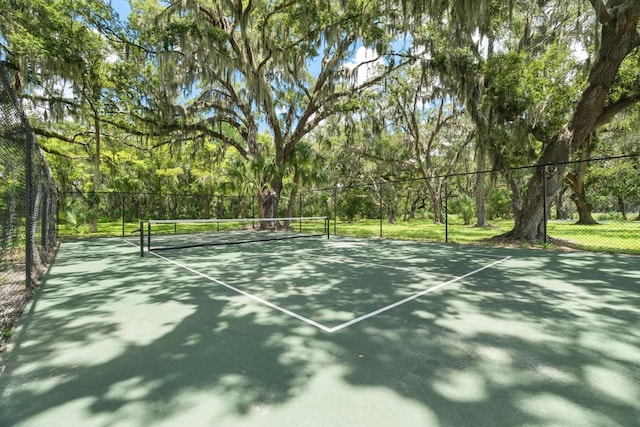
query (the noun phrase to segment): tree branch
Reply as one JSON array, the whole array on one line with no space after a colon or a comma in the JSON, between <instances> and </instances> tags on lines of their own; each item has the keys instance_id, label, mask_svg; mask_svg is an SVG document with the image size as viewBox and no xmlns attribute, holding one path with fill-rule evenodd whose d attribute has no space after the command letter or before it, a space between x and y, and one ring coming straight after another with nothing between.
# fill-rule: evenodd
<instances>
[{"instance_id":1,"label":"tree branch","mask_svg":"<svg viewBox=\"0 0 640 427\"><path fill-rule=\"evenodd\" d=\"M76 141L76 139L82 136L88 136L92 134L89 132L84 132L76 134L71 138L63 134L52 131L34 126L33 129L35 134L43 137L56 139L61 141L86 147L89 144L85 143Z\"/></svg>"},{"instance_id":2,"label":"tree branch","mask_svg":"<svg viewBox=\"0 0 640 427\"><path fill-rule=\"evenodd\" d=\"M603 112L600 116L596 122L596 127L602 126L608 123L619 113L639 103L640 103L640 94L633 94L633 95L623 98L611 104L606 106Z\"/></svg>"},{"instance_id":3,"label":"tree branch","mask_svg":"<svg viewBox=\"0 0 640 427\"><path fill-rule=\"evenodd\" d=\"M71 156L62 152L58 150L52 149L46 146L39 144L39 147L44 151L50 154L61 157L69 159L74 160L86 159L86 157L77 157Z\"/></svg>"},{"instance_id":4,"label":"tree branch","mask_svg":"<svg viewBox=\"0 0 640 427\"><path fill-rule=\"evenodd\" d=\"M605 25L609 24L613 19L603 1L604 0L589 0L595 10L597 19L600 24Z\"/></svg>"}]
</instances>

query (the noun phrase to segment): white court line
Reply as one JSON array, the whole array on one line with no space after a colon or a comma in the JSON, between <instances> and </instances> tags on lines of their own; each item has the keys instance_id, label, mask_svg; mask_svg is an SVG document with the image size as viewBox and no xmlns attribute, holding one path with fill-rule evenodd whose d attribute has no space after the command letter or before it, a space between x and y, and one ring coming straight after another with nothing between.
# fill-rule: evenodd
<instances>
[{"instance_id":1,"label":"white court line","mask_svg":"<svg viewBox=\"0 0 640 427\"><path fill-rule=\"evenodd\" d=\"M366 265L404 271L414 273L424 273L429 271L417 266L409 266L405 267L385 264L365 260L357 256L346 259L337 255L327 254L326 250L310 249L302 249L282 254L264 253L242 253L242 259L253 258L270 258L275 257L279 258L292 256L296 256L304 254L310 254L325 260L337 260L338 263L348 263L352 265ZM222 262L222 264L227 264L237 262L237 259L227 259ZM431 276L438 275L449 277L446 273L430 273Z\"/></svg>"},{"instance_id":2,"label":"white court line","mask_svg":"<svg viewBox=\"0 0 640 427\"><path fill-rule=\"evenodd\" d=\"M193 273L225 287L233 291L243 295L269 307L302 321L326 332L331 332L330 328L319 323L270 302L259 297L239 289L233 286L216 279L178 262L165 257L154 252L150 253L155 256Z\"/></svg>"},{"instance_id":3,"label":"white court line","mask_svg":"<svg viewBox=\"0 0 640 427\"><path fill-rule=\"evenodd\" d=\"M369 318L411 301L420 297L421 296L457 282L465 278L510 259L511 257L509 256L487 265L461 276L455 278L415 294L397 302L386 306L374 311L351 320L335 327L331 328L328 332L332 333Z\"/></svg>"},{"instance_id":4,"label":"white court line","mask_svg":"<svg viewBox=\"0 0 640 427\"><path fill-rule=\"evenodd\" d=\"M296 313L279 306L247 292L241 290L235 287L198 271L179 262L172 260L152 251L151 254L157 257L202 277L215 283L223 286L233 291L248 297L258 302L304 322L326 332L330 332L330 328L315 321L307 318ZM125 240L125 242L139 248L139 246Z\"/></svg>"},{"instance_id":5,"label":"white court line","mask_svg":"<svg viewBox=\"0 0 640 427\"><path fill-rule=\"evenodd\" d=\"M424 273L429 271L416 267L407 267L395 266L378 263L367 261L357 258L346 259L335 256L329 255L324 255L324 259L336 259L340 261L338 262L348 263L352 265L367 265L372 266L381 267L385 269L394 269L408 272L417 273ZM445 275L440 273L431 273L432 276L438 274Z\"/></svg>"},{"instance_id":6,"label":"white court line","mask_svg":"<svg viewBox=\"0 0 640 427\"><path fill-rule=\"evenodd\" d=\"M336 255L327 255L325 251L318 251L314 249L303 249L287 253L285 254L244 254L240 257L245 260L248 258L271 258L275 257L279 259L291 256L296 257L303 254L310 254L320 258L323 260L334 260L338 263L347 263L353 265L366 265L380 267L387 269L393 269L415 273L423 273L427 271L418 267L403 267L384 264L368 261L364 261L360 258L356 258L346 259ZM221 264L225 265L231 263L238 262L237 258L233 259L226 259Z\"/></svg>"},{"instance_id":7,"label":"white court line","mask_svg":"<svg viewBox=\"0 0 640 427\"><path fill-rule=\"evenodd\" d=\"M491 267L511 259L511 255L506 257L472 271L461 276L456 277L450 280L422 291L396 302L331 328L321 324L275 304L216 279L183 264L160 255L152 251L151 254L170 263L187 270L206 279L223 286L233 291L248 297L258 302L304 322L310 325L329 333L335 332L387 311L432 292L457 282ZM135 244L125 241L125 242L137 247Z\"/></svg>"}]
</instances>

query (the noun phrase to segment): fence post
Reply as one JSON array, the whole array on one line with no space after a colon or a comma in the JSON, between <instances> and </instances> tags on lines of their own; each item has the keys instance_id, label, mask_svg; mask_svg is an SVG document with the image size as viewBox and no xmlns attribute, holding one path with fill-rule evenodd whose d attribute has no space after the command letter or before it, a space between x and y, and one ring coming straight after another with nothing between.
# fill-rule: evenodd
<instances>
[{"instance_id":1,"label":"fence post","mask_svg":"<svg viewBox=\"0 0 640 427\"><path fill-rule=\"evenodd\" d=\"M124 192L119 193L121 194L122 220L122 236L124 239L125 235L125 215L126 217L125 197L126 197Z\"/></svg>"},{"instance_id":2,"label":"fence post","mask_svg":"<svg viewBox=\"0 0 640 427\"><path fill-rule=\"evenodd\" d=\"M543 186L543 242L545 246L547 243L547 218L548 214L547 209L547 165L542 166Z\"/></svg>"},{"instance_id":3,"label":"fence post","mask_svg":"<svg viewBox=\"0 0 640 427\"><path fill-rule=\"evenodd\" d=\"M144 237L144 222L143 220L139 220L139 236L140 252L140 256L144 258L144 244L145 246Z\"/></svg>"},{"instance_id":4,"label":"fence post","mask_svg":"<svg viewBox=\"0 0 640 427\"><path fill-rule=\"evenodd\" d=\"M299 201L299 215L297 216L302 217L302 212L303 203L302 198L302 193L301 191L298 195ZM300 220L299 223L299 231L302 232L302 220Z\"/></svg>"},{"instance_id":5,"label":"fence post","mask_svg":"<svg viewBox=\"0 0 640 427\"><path fill-rule=\"evenodd\" d=\"M338 194L337 187L333 189L334 193L334 213L333 217L334 229L334 236L337 236L337 209L338 199L337 201Z\"/></svg>"},{"instance_id":6,"label":"fence post","mask_svg":"<svg viewBox=\"0 0 640 427\"><path fill-rule=\"evenodd\" d=\"M379 191L379 228L380 226L379 236L382 240L383 236L383 190L382 183L379 183L378 186L380 190Z\"/></svg>"},{"instance_id":7,"label":"fence post","mask_svg":"<svg viewBox=\"0 0 640 427\"><path fill-rule=\"evenodd\" d=\"M49 196L47 191L46 186L43 185L43 191L41 211L41 226L40 224L41 234L40 243L43 248L47 248L48 230L48 225L47 223L48 219L48 215L47 215L49 207L48 204L49 200Z\"/></svg>"},{"instance_id":8,"label":"fence post","mask_svg":"<svg viewBox=\"0 0 640 427\"><path fill-rule=\"evenodd\" d=\"M445 227L445 243L448 243L449 239L448 238L449 231L448 216L448 198L449 194L448 187L448 176L445 176L444 189L444 205Z\"/></svg>"},{"instance_id":9,"label":"fence post","mask_svg":"<svg viewBox=\"0 0 640 427\"><path fill-rule=\"evenodd\" d=\"M25 224L26 228L25 233L26 240L25 245L25 264L26 286L30 289L33 285L32 275L33 263L33 252L34 248L33 241L34 236L33 229L33 209L34 211L32 187L33 186L32 167L32 149L33 135L27 126L28 131L25 140L25 208L26 206Z\"/></svg>"}]
</instances>

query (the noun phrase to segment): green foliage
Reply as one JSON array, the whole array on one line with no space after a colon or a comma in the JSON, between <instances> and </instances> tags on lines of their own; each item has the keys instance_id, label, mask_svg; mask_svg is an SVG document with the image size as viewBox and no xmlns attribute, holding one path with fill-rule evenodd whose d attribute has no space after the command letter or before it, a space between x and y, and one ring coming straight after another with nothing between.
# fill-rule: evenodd
<instances>
[{"instance_id":1,"label":"green foliage","mask_svg":"<svg viewBox=\"0 0 640 427\"><path fill-rule=\"evenodd\" d=\"M86 193L86 202L90 209L93 209L97 207L100 203L100 197L98 193L92 190Z\"/></svg>"},{"instance_id":2,"label":"green foliage","mask_svg":"<svg viewBox=\"0 0 640 427\"><path fill-rule=\"evenodd\" d=\"M74 211L70 209L69 208L66 212L66 223L70 226L71 226L74 231L75 234L77 234L81 223L77 213Z\"/></svg>"},{"instance_id":3,"label":"green foliage","mask_svg":"<svg viewBox=\"0 0 640 427\"><path fill-rule=\"evenodd\" d=\"M3 341L7 341L8 340L13 336L14 332L12 328L6 327L1 327L0 330L0 336Z\"/></svg>"},{"instance_id":4,"label":"green foliage","mask_svg":"<svg viewBox=\"0 0 640 427\"><path fill-rule=\"evenodd\" d=\"M593 218L597 221L623 221L622 213L618 212L607 212L603 213L596 213Z\"/></svg>"},{"instance_id":5,"label":"green foliage","mask_svg":"<svg viewBox=\"0 0 640 427\"><path fill-rule=\"evenodd\" d=\"M640 94L640 50L636 49L632 54L625 58L616 77L615 84L608 96L607 103L618 102L626 98L637 96Z\"/></svg>"},{"instance_id":6,"label":"green foliage","mask_svg":"<svg viewBox=\"0 0 640 427\"><path fill-rule=\"evenodd\" d=\"M535 163L546 142L567 122L580 95L589 62L573 59L574 44L594 52L598 31L590 9L579 2L502 2L497 0L473 2L419 2L414 5L422 14L403 18L398 4L353 0L337 2L205 1L165 2L134 0L126 30L115 20L108 1L0 0L2 53L17 71L22 93L36 115L46 107L46 113L31 121L42 136L38 141L47 150L62 192L89 190L110 192L226 194L251 197L280 184L284 200L299 191L320 186L351 188L335 207L328 195L313 201L320 211L332 207L349 220L378 215L380 193L384 210L426 199L428 215L441 203L443 175L472 170L482 143L494 169ZM600 207L615 209L619 197L632 209L640 203L637 161L593 165L587 176L590 197ZM616 119L596 150L604 155L637 151L638 114ZM639 54L637 48L623 63L606 103L630 99L639 92ZM85 202L61 214L76 231L88 220L108 215L115 202L90 191ZM501 177L486 195L489 218L509 218L512 200ZM246 198L193 203L195 213L248 211ZM363 69L369 80L365 85L353 69L354 56L359 47L374 48L382 56ZM423 177L420 185L389 184L382 192L353 190L360 183L375 184ZM458 198L451 207L468 222L474 212L471 199ZM460 178L458 193L473 194L473 180ZM95 168L97 120L101 131L100 166ZM1 204L13 186L13 180L0 183ZM161 212L178 211L168 201ZM94 189L93 177L103 177ZM526 189L526 178L517 182Z\"/></svg>"},{"instance_id":7,"label":"green foliage","mask_svg":"<svg viewBox=\"0 0 640 427\"><path fill-rule=\"evenodd\" d=\"M487 81L482 104L483 109L491 108L507 121L513 121L522 116L532 103L532 91L526 80L525 70L527 66L525 52L509 52L491 56L484 65L484 72Z\"/></svg>"},{"instance_id":8,"label":"green foliage","mask_svg":"<svg viewBox=\"0 0 640 427\"><path fill-rule=\"evenodd\" d=\"M494 186L486 193L486 206L488 219L504 219L512 217L511 208L511 196L508 190L504 187Z\"/></svg>"},{"instance_id":9,"label":"green foliage","mask_svg":"<svg viewBox=\"0 0 640 427\"><path fill-rule=\"evenodd\" d=\"M338 217L343 218L350 222L355 221L357 217L364 218L368 218L377 215L376 205L373 199L362 189L355 188L357 189L349 189L341 191L338 198Z\"/></svg>"},{"instance_id":10,"label":"green foliage","mask_svg":"<svg viewBox=\"0 0 640 427\"><path fill-rule=\"evenodd\" d=\"M475 209L475 203L473 199L469 196L465 194L461 194L453 199L450 203L450 209L451 213L456 214L461 216L463 220L465 225L470 225L474 215Z\"/></svg>"}]
</instances>

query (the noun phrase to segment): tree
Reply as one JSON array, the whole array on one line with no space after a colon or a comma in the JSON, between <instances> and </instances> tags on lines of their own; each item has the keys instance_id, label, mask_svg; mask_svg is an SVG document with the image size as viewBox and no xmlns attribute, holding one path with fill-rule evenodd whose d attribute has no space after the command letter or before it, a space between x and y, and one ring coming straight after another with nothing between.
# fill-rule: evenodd
<instances>
[{"instance_id":1,"label":"tree","mask_svg":"<svg viewBox=\"0 0 640 427\"><path fill-rule=\"evenodd\" d=\"M565 169L562 163L568 161L573 153L580 149L596 129L609 121L618 113L640 101L638 90L615 97L609 96L615 84L620 66L624 59L635 52L640 44L638 32L638 21L640 14L640 3L630 0L590 0L595 18L589 26L576 2L543 1L533 5L529 2L512 1L504 3L487 0L471 3L460 0L453 0L448 2L429 2L415 1L408 4L413 12L428 14L428 22L445 23L456 46L465 45L464 41L476 35L491 34L491 26L486 25L495 15L504 16L505 7L509 12L509 22L515 23L521 36L519 43L532 52L541 51L552 42L582 45L596 50L594 57L590 59L586 82L570 115L565 122L557 126L548 126L544 129L533 121L526 130L542 145L536 160L540 165L561 163L551 175L547 174L544 167L538 168L528 184L521 208L515 216L515 228L505 236L518 240L538 241L545 238L543 212L550 204L553 197L543 200L543 181L550 196L557 194L561 188ZM478 85L466 85L454 78L454 83L474 96L466 96L465 101L478 99L473 92ZM466 68L472 61L464 60L451 63L455 68ZM539 16L530 14L537 6L539 11ZM578 20L569 19L577 13ZM463 52L462 59L470 57ZM573 27L567 28L568 21ZM450 75L459 76L459 72ZM438 64L435 57L433 63Z\"/></svg>"},{"instance_id":2,"label":"tree","mask_svg":"<svg viewBox=\"0 0 640 427\"><path fill-rule=\"evenodd\" d=\"M322 154L315 151L310 143L303 141L296 145L291 161L293 170L290 186L289 197L286 214L287 217L295 217L294 212L298 195L301 188L310 188L314 185L321 184L327 181L327 176L324 170L326 160ZM284 227L289 227L289 221L285 221Z\"/></svg>"},{"instance_id":3,"label":"tree","mask_svg":"<svg viewBox=\"0 0 640 427\"><path fill-rule=\"evenodd\" d=\"M264 147L256 142L261 125L269 129L273 142L273 167L262 178L259 191L260 209L263 214L276 212L283 188L285 175L290 172L296 145L320 123L335 113L356 108L352 99L381 79L383 75L402 64L388 61L384 67L373 68L368 65L380 62L386 56L389 41L381 6L374 2L349 1L343 2L292 2L263 0L247 2L225 0L217 2L188 0L173 3L156 20L158 26L154 31L165 34L158 57L163 75L162 79L173 92L166 99L176 100L181 92L185 100L184 105L166 105L163 112L166 119L173 125L179 124L182 130L201 131L235 149L248 162L265 157ZM349 67L358 47L370 47L371 58ZM222 123L234 131L226 135L218 130ZM310 74L311 59L318 69L314 75Z\"/></svg>"},{"instance_id":4,"label":"tree","mask_svg":"<svg viewBox=\"0 0 640 427\"><path fill-rule=\"evenodd\" d=\"M588 74L587 83L582 92L569 121L548 140L544 141L544 147L538 161L542 165L568 161L573 152L584 146L595 130L608 122L620 112L640 102L640 91L622 95L616 99L608 99L622 62L640 46L640 35L638 31L638 22L640 18L640 3L633 1L612 0L605 3L598 0L591 0L599 28L598 48ZM564 169L564 165L559 165L555 173L547 175L544 168L539 168L529 182L523 208L516 218L514 229L507 235L518 240L538 241L544 239L543 212L545 203L549 206L550 200L543 200L543 181L547 181L548 194L556 194L561 187L561 179Z\"/></svg>"},{"instance_id":5,"label":"tree","mask_svg":"<svg viewBox=\"0 0 640 427\"><path fill-rule=\"evenodd\" d=\"M594 162L590 165L586 178L592 197L612 201L624 220L628 219L629 210L635 207L640 211L640 158L637 150L640 145L638 115L640 111L639 107L635 106L619 115L609 124L597 132L597 144L595 148L598 153L616 153L620 155L615 158Z\"/></svg>"},{"instance_id":6,"label":"tree","mask_svg":"<svg viewBox=\"0 0 640 427\"><path fill-rule=\"evenodd\" d=\"M46 2L18 0L12 4L2 8L9 19L0 28L7 43L1 47L8 62L16 73L16 85L23 97L30 100L37 117L32 121L37 135L53 138L73 144L83 144L93 162L93 178L90 192L86 199L90 214L91 231L97 231L97 194L101 182L100 171L102 135L101 126L101 116L103 112L103 90L107 84L109 47L101 31L106 28L113 32L117 27L117 22L110 7L101 2L95 2L71 4L63 1ZM71 137L66 131L68 120L72 117L76 119L75 136ZM55 124L61 124L61 129L55 129Z\"/></svg>"},{"instance_id":7,"label":"tree","mask_svg":"<svg viewBox=\"0 0 640 427\"><path fill-rule=\"evenodd\" d=\"M412 165L416 168L426 187L430 198L435 223L439 224L443 222L442 211L444 189L447 175L451 173L475 133L464 126L463 110L440 86L437 77L429 74L417 67L405 67L387 78L388 100L378 113L383 117L395 124L400 134L404 135Z\"/></svg>"}]
</instances>

